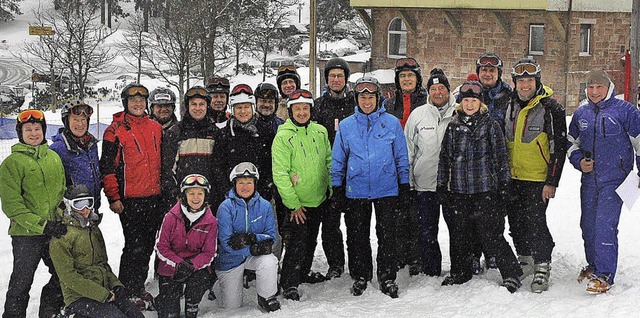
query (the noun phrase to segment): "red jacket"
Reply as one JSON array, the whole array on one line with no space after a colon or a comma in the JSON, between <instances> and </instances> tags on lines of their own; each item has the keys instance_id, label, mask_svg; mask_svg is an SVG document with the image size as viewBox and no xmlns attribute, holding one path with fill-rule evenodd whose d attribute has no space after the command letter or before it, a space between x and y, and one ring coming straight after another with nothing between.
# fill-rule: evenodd
<instances>
[{"instance_id":1,"label":"red jacket","mask_svg":"<svg viewBox=\"0 0 640 318\"><path fill-rule=\"evenodd\" d=\"M195 270L201 269L211 265L216 253L217 235L217 220L213 215L210 208L207 208L202 217L186 232L185 219L181 210L181 204L177 203L165 216L161 227L157 234L155 248L159 263L157 273L162 276L174 276L177 265L186 259L190 260L194 266Z\"/></svg>"},{"instance_id":2,"label":"red jacket","mask_svg":"<svg viewBox=\"0 0 640 318\"><path fill-rule=\"evenodd\" d=\"M139 198L160 195L161 146L162 128L160 124L152 120L146 115L138 117L119 112L113 115L113 123L104 131L102 150L102 157L100 161L100 168L104 185L104 191L110 203L125 198Z\"/></svg>"}]
</instances>

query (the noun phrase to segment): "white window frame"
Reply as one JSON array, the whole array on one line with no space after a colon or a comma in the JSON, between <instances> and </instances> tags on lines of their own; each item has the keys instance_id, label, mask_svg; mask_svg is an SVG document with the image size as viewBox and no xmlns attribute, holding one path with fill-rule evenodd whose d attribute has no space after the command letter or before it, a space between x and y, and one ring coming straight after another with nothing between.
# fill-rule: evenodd
<instances>
[{"instance_id":1,"label":"white window frame","mask_svg":"<svg viewBox=\"0 0 640 318\"><path fill-rule=\"evenodd\" d=\"M401 18L397 17L392 19L388 27L387 56L391 58L401 58L406 57L407 45L407 30L406 26L404 22ZM401 38L399 38L400 44L399 42L398 52L391 52L391 38L396 36ZM400 30L391 30L391 27L397 19L401 22ZM402 45L402 39L404 36L404 54L401 54L401 50L400 46Z\"/></svg>"},{"instance_id":2,"label":"white window frame","mask_svg":"<svg viewBox=\"0 0 640 318\"><path fill-rule=\"evenodd\" d=\"M544 24L530 24L529 27L529 55L543 55L544 53ZM534 29L542 29L542 41L543 39L542 46L542 50L538 50L538 48L532 48L533 41Z\"/></svg>"},{"instance_id":3,"label":"white window frame","mask_svg":"<svg viewBox=\"0 0 640 318\"><path fill-rule=\"evenodd\" d=\"M590 52L591 48L590 46L592 29L592 24L580 24L580 49L579 56L591 56ZM584 41L583 40L583 36L586 36L586 42ZM586 29L586 34L583 34L583 29ZM582 45L586 43L586 48Z\"/></svg>"}]
</instances>

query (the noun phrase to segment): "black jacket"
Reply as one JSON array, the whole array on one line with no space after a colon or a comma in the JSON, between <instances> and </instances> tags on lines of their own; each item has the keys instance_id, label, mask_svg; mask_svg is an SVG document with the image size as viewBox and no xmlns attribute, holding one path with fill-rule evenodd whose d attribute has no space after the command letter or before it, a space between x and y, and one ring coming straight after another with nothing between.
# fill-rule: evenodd
<instances>
[{"instance_id":1,"label":"black jacket","mask_svg":"<svg viewBox=\"0 0 640 318\"><path fill-rule=\"evenodd\" d=\"M322 125L327 129L329 141L333 145L336 134L338 123L347 117L353 114L356 104L354 93L351 91L347 91L342 98L332 98L328 89L323 95L314 101L314 119L317 123Z\"/></svg>"}]
</instances>

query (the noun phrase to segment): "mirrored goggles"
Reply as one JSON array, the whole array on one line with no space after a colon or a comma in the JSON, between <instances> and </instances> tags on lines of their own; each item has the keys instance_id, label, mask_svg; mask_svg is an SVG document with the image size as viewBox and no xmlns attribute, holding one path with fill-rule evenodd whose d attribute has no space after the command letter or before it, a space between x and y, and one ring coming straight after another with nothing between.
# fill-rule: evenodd
<instances>
[{"instance_id":1,"label":"mirrored goggles","mask_svg":"<svg viewBox=\"0 0 640 318\"><path fill-rule=\"evenodd\" d=\"M217 77L209 80L209 86L219 86L230 87L230 84L228 79L219 77Z\"/></svg>"},{"instance_id":2,"label":"mirrored goggles","mask_svg":"<svg viewBox=\"0 0 640 318\"><path fill-rule=\"evenodd\" d=\"M201 97L207 96L209 95L205 89L201 87L193 87L189 89L188 89L186 93L184 94L189 98L199 96L203 96Z\"/></svg>"},{"instance_id":3,"label":"mirrored goggles","mask_svg":"<svg viewBox=\"0 0 640 318\"><path fill-rule=\"evenodd\" d=\"M82 198L78 198L70 200L69 201L69 202L71 206L74 210L82 210L86 208L91 209L93 209L94 205L94 198L92 197L80 197Z\"/></svg>"},{"instance_id":4,"label":"mirrored goggles","mask_svg":"<svg viewBox=\"0 0 640 318\"><path fill-rule=\"evenodd\" d=\"M143 86L133 86L127 89L127 95L130 96L140 95L143 96L148 96L149 94L148 90Z\"/></svg>"},{"instance_id":5,"label":"mirrored goggles","mask_svg":"<svg viewBox=\"0 0 640 318\"><path fill-rule=\"evenodd\" d=\"M93 113L93 108L87 104L75 104L77 105L73 105L70 109L70 112L75 115L84 115L88 117L90 117Z\"/></svg>"},{"instance_id":6,"label":"mirrored goggles","mask_svg":"<svg viewBox=\"0 0 640 318\"><path fill-rule=\"evenodd\" d=\"M306 98L310 98L312 99L313 97L310 91L304 90L300 89L302 90L297 90L292 93L289 97L289 100L293 100L301 98L301 97Z\"/></svg>"},{"instance_id":7,"label":"mirrored goggles","mask_svg":"<svg viewBox=\"0 0 640 318\"><path fill-rule=\"evenodd\" d=\"M25 110L19 113L17 119L18 123L25 123L31 121L29 120L41 121L45 121L44 114L42 111L33 109L28 109L30 110Z\"/></svg>"},{"instance_id":8,"label":"mirrored goggles","mask_svg":"<svg viewBox=\"0 0 640 318\"><path fill-rule=\"evenodd\" d=\"M209 186L208 180L203 176L201 175L193 174L185 177L183 181L183 185L188 187L198 185L198 186L207 187Z\"/></svg>"},{"instance_id":9,"label":"mirrored goggles","mask_svg":"<svg viewBox=\"0 0 640 318\"><path fill-rule=\"evenodd\" d=\"M245 176L258 177L258 171L256 166L248 162L244 162L239 164L235 167L234 171L237 176Z\"/></svg>"},{"instance_id":10,"label":"mirrored goggles","mask_svg":"<svg viewBox=\"0 0 640 318\"><path fill-rule=\"evenodd\" d=\"M397 60L395 66L397 67L395 68L406 67L410 67L412 68L417 67L419 66L417 62L414 58L404 58Z\"/></svg>"},{"instance_id":11,"label":"mirrored goggles","mask_svg":"<svg viewBox=\"0 0 640 318\"><path fill-rule=\"evenodd\" d=\"M357 93L369 92L370 93L377 93L378 91L378 87L376 84L369 82L363 82L358 84L357 84L354 89Z\"/></svg>"},{"instance_id":12,"label":"mirrored goggles","mask_svg":"<svg viewBox=\"0 0 640 318\"><path fill-rule=\"evenodd\" d=\"M535 64L529 63L522 63L514 66L512 70L513 75L517 76L521 76L526 74L532 76L537 75L540 71L540 66Z\"/></svg>"},{"instance_id":13,"label":"mirrored goggles","mask_svg":"<svg viewBox=\"0 0 640 318\"><path fill-rule=\"evenodd\" d=\"M248 95L252 95L253 93L253 91L249 85L243 84L237 84L233 89L231 93L231 95L235 95L243 93Z\"/></svg>"},{"instance_id":14,"label":"mirrored goggles","mask_svg":"<svg viewBox=\"0 0 640 318\"><path fill-rule=\"evenodd\" d=\"M286 70L296 72L297 69L296 69L295 65L282 65L278 68L278 72L282 72Z\"/></svg>"},{"instance_id":15,"label":"mirrored goggles","mask_svg":"<svg viewBox=\"0 0 640 318\"><path fill-rule=\"evenodd\" d=\"M498 58L494 56L482 56L484 57L480 57L477 61L476 64L481 67L484 66L498 67L502 67L502 61Z\"/></svg>"}]
</instances>

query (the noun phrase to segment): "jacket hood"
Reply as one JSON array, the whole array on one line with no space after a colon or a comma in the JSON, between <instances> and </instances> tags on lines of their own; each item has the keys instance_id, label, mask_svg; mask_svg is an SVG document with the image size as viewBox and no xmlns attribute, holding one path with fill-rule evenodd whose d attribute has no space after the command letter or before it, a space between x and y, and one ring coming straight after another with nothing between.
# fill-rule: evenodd
<instances>
[{"instance_id":1,"label":"jacket hood","mask_svg":"<svg viewBox=\"0 0 640 318\"><path fill-rule=\"evenodd\" d=\"M48 144L41 144L37 146L33 146L21 143L15 143L11 148L12 153L21 153L26 155L32 157L39 159L45 157L49 148Z\"/></svg>"},{"instance_id":2,"label":"jacket hood","mask_svg":"<svg viewBox=\"0 0 640 318\"><path fill-rule=\"evenodd\" d=\"M616 93L615 92L615 86L613 82L609 82L609 88L607 94L607 96L601 101L596 104L597 103L593 103L588 97L587 90L585 87L585 94L587 97L588 104L589 103L593 104L600 108L603 108L607 106L611 100L615 98Z\"/></svg>"},{"instance_id":3,"label":"jacket hood","mask_svg":"<svg viewBox=\"0 0 640 318\"><path fill-rule=\"evenodd\" d=\"M235 202L246 202L244 199L238 196L233 188L226 194L228 198ZM251 198L248 203L248 205L252 205L261 198L260 194L256 190Z\"/></svg>"}]
</instances>

